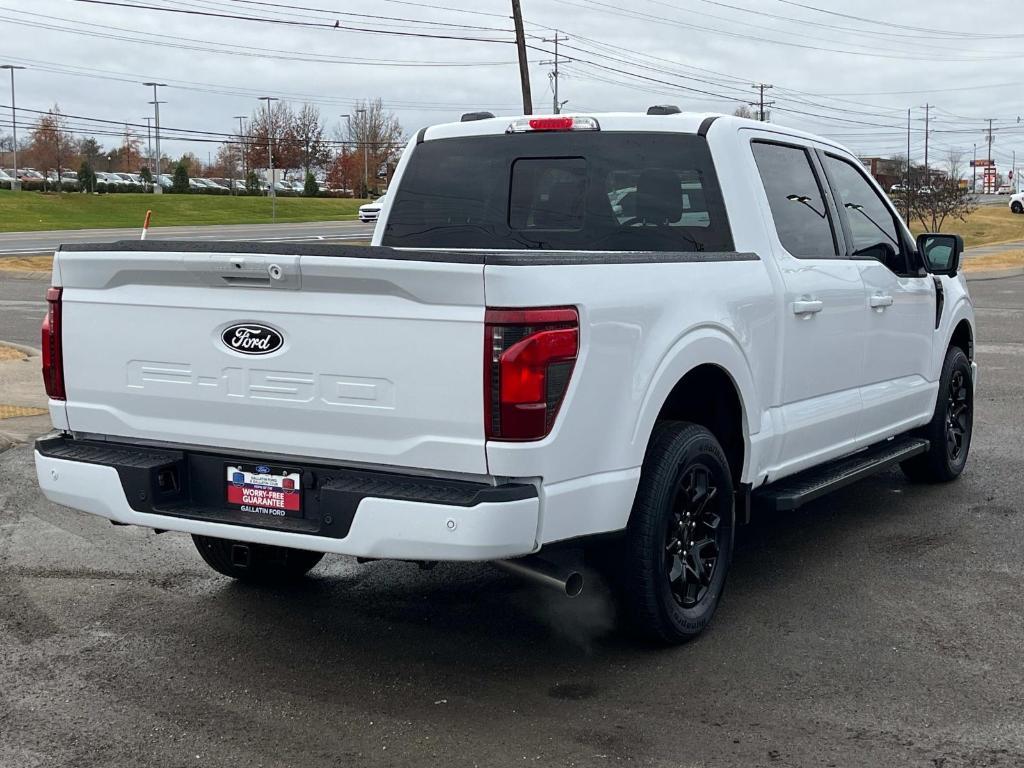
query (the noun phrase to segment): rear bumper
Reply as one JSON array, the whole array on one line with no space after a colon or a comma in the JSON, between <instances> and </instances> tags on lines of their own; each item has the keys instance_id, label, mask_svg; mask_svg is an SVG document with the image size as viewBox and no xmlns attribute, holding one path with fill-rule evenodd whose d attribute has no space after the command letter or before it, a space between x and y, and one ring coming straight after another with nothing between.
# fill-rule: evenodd
<instances>
[{"instance_id":1,"label":"rear bumper","mask_svg":"<svg viewBox=\"0 0 1024 768\"><path fill-rule=\"evenodd\" d=\"M215 502L224 491L216 469L230 459L212 453L165 450L124 444L75 440L64 436L39 439L35 448L36 475L44 495L51 501L120 523L227 539L363 557L420 560L493 560L533 553L538 547L539 500L535 486L525 484L491 485L331 467L302 467L311 477L304 497L305 519L255 520ZM170 493L160 481L160 473L173 470L178 481Z\"/></svg>"}]
</instances>

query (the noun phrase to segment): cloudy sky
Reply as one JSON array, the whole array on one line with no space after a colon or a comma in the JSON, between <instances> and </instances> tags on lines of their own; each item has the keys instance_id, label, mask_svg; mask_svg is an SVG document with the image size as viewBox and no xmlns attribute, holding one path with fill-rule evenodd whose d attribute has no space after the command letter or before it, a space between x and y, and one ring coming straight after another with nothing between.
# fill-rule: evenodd
<instances>
[{"instance_id":1,"label":"cloudy sky","mask_svg":"<svg viewBox=\"0 0 1024 768\"><path fill-rule=\"evenodd\" d=\"M1004 171L1016 148L1024 166L1024 125L1018 73L1024 60L1024 22L1012 3L969 3L959 0L667 0L523 0L535 111L551 111L550 67L555 31L564 36L561 93L568 111L642 110L652 103L674 103L686 110L729 112L757 96L752 83L771 83L772 120L837 138L863 156L906 152L907 108L912 108L912 155L923 161L925 103L932 104L930 155L940 165L952 148L984 158L986 119L995 118L994 158ZM502 115L522 112L509 0L363 0L0 0L0 62L27 66L16 77L20 124L57 102L78 133L93 133L109 147L125 121L144 127L153 93L141 81L163 81L161 121L169 135L197 137L164 142L167 154L215 152L217 135L237 129L236 115L251 114L261 94L317 104L333 129L357 99L379 97L398 115L408 135L424 125L456 119L463 110L488 109ZM9 83L0 79L0 133L9 133Z\"/></svg>"}]
</instances>

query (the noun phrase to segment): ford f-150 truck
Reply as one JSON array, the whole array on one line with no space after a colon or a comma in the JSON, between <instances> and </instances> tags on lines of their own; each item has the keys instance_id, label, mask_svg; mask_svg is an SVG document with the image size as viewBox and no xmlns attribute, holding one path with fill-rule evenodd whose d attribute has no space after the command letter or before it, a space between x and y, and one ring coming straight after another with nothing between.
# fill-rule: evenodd
<instances>
[{"instance_id":1,"label":"ford f-150 truck","mask_svg":"<svg viewBox=\"0 0 1024 768\"><path fill-rule=\"evenodd\" d=\"M419 131L403 153L370 246L147 241L65 246L56 255L42 338L45 382L55 431L36 444L37 478L48 499L124 524L189 533L208 565L235 578L269 581L302 576L326 553L421 562L484 560L579 590L565 552L582 552L608 574L626 620L653 638L676 643L700 634L719 603L733 551L734 527L748 519L752 505L787 511L879 469L898 465L915 481L950 481L962 473L970 448L975 377L973 308L960 267L962 242L955 234L912 237L889 200L852 154L834 142L784 127L661 107L644 114L558 115L501 119L479 114Z\"/></svg>"}]
</instances>

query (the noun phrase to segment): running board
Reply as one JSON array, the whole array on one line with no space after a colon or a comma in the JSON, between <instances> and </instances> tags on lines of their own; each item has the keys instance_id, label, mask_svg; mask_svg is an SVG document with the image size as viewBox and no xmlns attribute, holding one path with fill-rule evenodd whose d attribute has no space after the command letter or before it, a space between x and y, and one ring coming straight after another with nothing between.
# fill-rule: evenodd
<instances>
[{"instance_id":1,"label":"running board","mask_svg":"<svg viewBox=\"0 0 1024 768\"><path fill-rule=\"evenodd\" d=\"M789 511L838 489L893 466L912 457L926 452L929 448L929 441L918 438L897 438L868 448L852 455L809 469L767 485L753 493L754 501L776 511Z\"/></svg>"}]
</instances>

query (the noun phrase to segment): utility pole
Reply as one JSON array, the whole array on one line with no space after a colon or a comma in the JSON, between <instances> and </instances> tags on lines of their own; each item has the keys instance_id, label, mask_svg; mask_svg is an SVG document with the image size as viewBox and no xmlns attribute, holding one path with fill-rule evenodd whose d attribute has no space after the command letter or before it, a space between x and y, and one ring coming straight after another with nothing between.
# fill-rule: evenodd
<instances>
[{"instance_id":1,"label":"utility pole","mask_svg":"<svg viewBox=\"0 0 1024 768\"><path fill-rule=\"evenodd\" d=\"M985 180L983 185L985 190L990 192L996 190L990 190L989 187L988 179L993 178L994 174L988 169L992 169L992 154L993 132L993 123L995 119L990 118L988 121L988 158L988 163L984 177Z\"/></svg>"},{"instance_id":2,"label":"utility pole","mask_svg":"<svg viewBox=\"0 0 1024 768\"><path fill-rule=\"evenodd\" d=\"M160 134L160 118L159 105L166 102L159 102L157 88L166 86L166 84L154 82L147 82L142 85L153 88L153 101L149 103L154 104L155 112L154 126L155 138L155 167L157 181L161 173L161 157ZM154 193L158 194L162 192L162 186L158 183L154 185Z\"/></svg>"},{"instance_id":3,"label":"utility pole","mask_svg":"<svg viewBox=\"0 0 1024 768\"><path fill-rule=\"evenodd\" d=\"M924 154L925 176L925 185L931 187L928 151L929 153L929 128L930 106L927 102L924 106L926 114L925 117L925 139Z\"/></svg>"},{"instance_id":4,"label":"utility pole","mask_svg":"<svg viewBox=\"0 0 1024 768\"><path fill-rule=\"evenodd\" d=\"M243 183L247 183L246 154L246 147L244 122L248 116L235 116L233 117L239 121L239 136L241 151L241 163Z\"/></svg>"},{"instance_id":5,"label":"utility pole","mask_svg":"<svg viewBox=\"0 0 1024 768\"><path fill-rule=\"evenodd\" d=\"M541 42L549 42L554 43L554 59L548 61L540 62L542 65L553 64L553 72L548 76L552 79L553 93L553 114L559 114L563 105L568 102L559 101L559 83L560 73L559 69L560 57L558 47L559 41L568 41L570 38L560 36L560 34L556 29L554 39L543 38Z\"/></svg>"},{"instance_id":6,"label":"utility pole","mask_svg":"<svg viewBox=\"0 0 1024 768\"><path fill-rule=\"evenodd\" d=\"M127 173L131 173L132 164L131 163L131 149L130 134L127 120L125 123L124 142Z\"/></svg>"},{"instance_id":7,"label":"utility pole","mask_svg":"<svg viewBox=\"0 0 1024 768\"><path fill-rule=\"evenodd\" d=\"M520 0L512 0L512 7L518 57L524 114L529 115L533 114L532 98L530 84L523 21Z\"/></svg>"},{"instance_id":8,"label":"utility pole","mask_svg":"<svg viewBox=\"0 0 1024 768\"><path fill-rule=\"evenodd\" d=\"M274 187L272 151L271 120L271 102L279 100L275 97L265 96L258 99L266 102L266 112L268 172L268 193L272 202L272 221L276 224L276 191Z\"/></svg>"},{"instance_id":9,"label":"utility pole","mask_svg":"<svg viewBox=\"0 0 1024 768\"><path fill-rule=\"evenodd\" d=\"M11 113L13 137L13 154L15 177L11 183L11 187L12 191L21 191L21 182L18 176L17 149L17 134L15 96L15 70L22 70L26 67L8 64L0 65L0 69L5 69L10 70L11 86Z\"/></svg>"},{"instance_id":10,"label":"utility pole","mask_svg":"<svg viewBox=\"0 0 1024 768\"><path fill-rule=\"evenodd\" d=\"M749 105L758 107L758 120L765 123L767 120L765 109L766 106L773 106L775 102L764 102L765 90L769 90L773 88L772 84L759 83L751 86L754 90L759 90L759 100L756 102L748 102Z\"/></svg>"},{"instance_id":11,"label":"utility pole","mask_svg":"<svg viewBox=\"0 0 1024 768\"><path fill-rule=\"evenodd\" d=\"M907 168L905 188L906 206L906 223L909 227L911 219L911 117L912 109L908 107L907 128Z\"/></svg>"},{"instance_id":12,"label":"utility pole","mask_svg":"<svg viewBox=\"0 0 1024 768\"><path fill-rule=\"evenodd\" d=\"M359 142L363 144L364 164L364 179L363 194L366 199L369 199L368 182L368 148L367 133L368 121L366 117L367 111L365 108L358 108L354 111L362 117L362 124L361 133L364 135L359 138Z\"/></svg>"},{"instance_id":13,"label":"utility pole","mask_svg":"<svg viewBox=\"0 0 1024 768\"><path fill-rule=\"evenodd\" d=\"M972 194L977 194L976 185L976 173L977 151L977 146L976 141L973 146L972 178L972 185L971 190Z\"/></svg>"}]
</instances>

